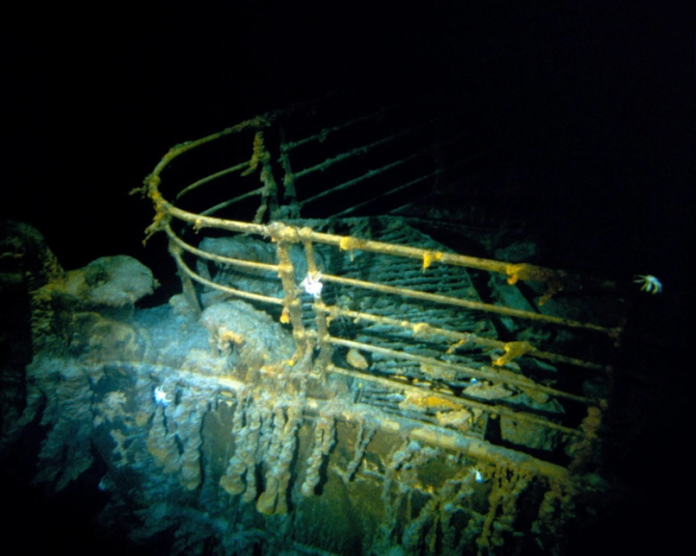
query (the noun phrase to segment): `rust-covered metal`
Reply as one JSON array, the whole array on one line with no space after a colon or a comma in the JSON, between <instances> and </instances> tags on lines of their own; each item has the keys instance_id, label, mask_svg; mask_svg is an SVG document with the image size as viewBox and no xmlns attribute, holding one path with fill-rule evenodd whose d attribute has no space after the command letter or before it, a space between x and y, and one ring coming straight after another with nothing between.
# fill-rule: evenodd
<instances>
[{"instance_id":1,"label":"rust-covered metal","mask_svg":"<svg viewBox=\"0 0 696 556\"><path fill-rule=\"evenodd\" d=\"M519 496L534 478L543 478L550 494L539 510L543 515L550 498L564 499L591 465L597 445L597 433L609 391L584 387L595 376L611 385L611 353L622 331L623 321L612 315L595 322L546 311L544 306L560 292L594 289L613 292L616 283L534 265L468 256L443 247L400 244L365 236L326 232L326 228L341 229L341 215L357 213L373 201L356 192L355 204L328 205L326 217L301 218L308 207L378 180L418 159L422 170L400 185L392 180L371 192L375 200L447 175L462 163L454 160L448 167L428 166L423 160L433 156L433 145L406 141L404 152L390 152L391 162L376 158L380 165L334 177L324 188L303 191L303 182L357 162L374 151L389 148L435 125L436 118L373 135L319 159L293 158L302 147L322 148L342 132L360 134L360 128L384 117L381 110L290 139L283 112L263 115L199 140L172 147L139 190L153 202L156 217L146 236L161 230L168 236L187 298L198 314L213 291L228 299L242 299L267 312L291 333L297 348L287 367L306 374L305 391L298 391L296 382L284 394L297 397L300 417L315 423L316 439L325 438L315 458L325 457L332 449L326 438L334 418L362 431L366 421L396 442L415 442L475 461L476 480L492 480L489 511L479 537L479 547L500 541L500 532L493 533L492 522L513 509L500 509L505 488ZM229 166L168 190L168 164L234 134L247 146L230 152ZM539 294L530 309L482 300L467 274L502 277L502 283L514 288L522 282L532 283ZM245 245L269 244L277 255L274 263L226 256L201 247L204 237L239 239ZM252 277L276 277L277 295L254 291L252 280L237 288L199 273L197 263ZM266 386L232 372L215 383L237 404L244 403L236 392ZM518 331L515 337L499 338L490 323L502 318L514 320ZM463 285L464 296L439 290L434 276L450 276ZM600 346L596 349L565 352L563 342L557 347L546 336L570 337L572 343ZM205 194L207 187L226 179L224 199ZM259 511L273 514L278 495L275 490ZM452 328L444 314L471 323L462 329ZM410 272L377 272L391 263ZM397 516L384 514L385 527L396 527ZM314 492L314 478L307 477L303 492ZM358 475L361 456L345 476ZM443 143L458 141L456 133L443 139ZM241 208L251 199L257 199L256 207ZM513 522L503 520L501 526L513 531ZM316 458L306 473L314 477ZM379 480L391 481L388 469ZM360 449L370 453L369 439ZM191 208L186 203L201 194ZM354 220L349 226L369 226Z\"/></svg>"}]
</instances>

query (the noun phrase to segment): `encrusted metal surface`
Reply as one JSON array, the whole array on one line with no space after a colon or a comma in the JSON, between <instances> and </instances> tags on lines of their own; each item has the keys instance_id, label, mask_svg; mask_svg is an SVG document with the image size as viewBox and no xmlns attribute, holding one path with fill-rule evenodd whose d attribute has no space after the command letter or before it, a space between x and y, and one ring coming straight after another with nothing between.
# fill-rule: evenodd
<instances>
[{"instance_id":1,"label":"encrusted metal surface","mask_svg":"<svg viewBox=\"0 0 696 556\"><path fill-rule=\"evenodd\" d=\"M271 113L169 150L140 190L155 204L155 219L147 234L165 232L183 287L164 307L140 311L133 303L153 285L151 273L131 260L105 259L99 265L55 276L32 296L35 359L28 372L30 386L24 425L43 412L43 423L54 426L43 444L41 479L62 488L92 464L92 443L108 467L105 488L144 523L133 538L153 538L169 528L177 529L178 553L299 554L461 554L516 553L528 546L551 551L562 542L563 523L574 516L574 495L594 496L602 482L595 476L598 433L611 385L611 353L623 329L618 315L587 310L572 312L556 299L569 292L581 303L587 287L612 294L615 284L521 262L502 261L459 254L397 218L364 213L403 192L436 186L475 153L462 147L456 119L418 107L416 122L403 121L408 109L372 109L317 128L321 109ZM123 281L124 271L138 279Z\"/></svg>"},{"instance_id":2,"label":"encrusted metal surface","mask_svg":"<svg viewBox=\"0 0 696 556\"><path fill-rule=\"evenodd\" d=\"M482 302L470 277L470 271L464 267L434 265L426 270L411 260L380 253L345 251L336 263L332 260L331 272L349 278L413 290ZM329 285L324 299L344 309L411 322L432 322L445 329L475 334L483 338L497 338L495 328L485 314L454 310L446 305L408 298L394 298L367 290L339 285ZM430 343L427 338L415 336L408 330L383 322L362 321L358 319L341 319L335 326L342 326L344 335L359 342L429 357L442 358L446 361L478 366L483 361L490 362L490 358L473 346L466 354L464 348L448 354L442 354L442 338ZM404 223L403 219L390 217L343 219L329 223L313 222L316 231L329 231L336 234L419 248L435 252L454 252ZM383 374L418 375L418 363L411 361L398 362L374 353L369 370Z\"/></svg>"}]
</instances>

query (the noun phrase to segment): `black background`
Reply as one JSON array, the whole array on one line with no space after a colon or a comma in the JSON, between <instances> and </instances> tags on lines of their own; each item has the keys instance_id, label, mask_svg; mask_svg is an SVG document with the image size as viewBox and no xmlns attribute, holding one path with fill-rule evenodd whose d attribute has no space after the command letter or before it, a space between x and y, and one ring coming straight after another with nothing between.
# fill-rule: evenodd
<instances>
[{"instance_id":1,"label":"black background","mask_svg":"<svg viewBox=\"0 0 696 556\"><path fill-rule=\"evenodd\" d=\"M668 284L680 279L686 264L685 241L692 199L690 156L693 152L694 38L686 23L632 4L629 8L488 2L485 9L461 2L395 6L376 2L369 9L341 2L329 6L273 7L260 2L206 9L172 9L143 16L125 9L51 7L4 17L2 101L5 167L2 189L2 217L28 221L42 231L66 268L80 266L99 256L123 252L147 259L140 247L141 232L150 219L150 207L126 194L140 183L171 145L211 133L265 111L315 97L337 87L356 84L396 98L416 90L432 90L482 105L493 125L506 129L511 151L525 159L533 184L560 192L558 205L547 214L554 233L568 238L564 249L593 253L594 265L602 269L624 257L622 272L655 274Z\"/></svg>"}]
</instances>

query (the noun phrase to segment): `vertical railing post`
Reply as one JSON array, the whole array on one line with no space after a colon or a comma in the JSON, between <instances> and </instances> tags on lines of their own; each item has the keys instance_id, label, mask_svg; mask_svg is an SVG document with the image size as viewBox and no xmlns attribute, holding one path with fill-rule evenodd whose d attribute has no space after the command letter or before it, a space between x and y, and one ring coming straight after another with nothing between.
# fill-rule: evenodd
<instances>
[{"instance_id":1,"label":"vertical railing post","mask_svg":"<svg viewBox=\"0 0 696 556\"><path fill-rule=\"evenodd\" d=\"M171 240L169 242L169 251L176 262L178 274L182 283L182 291L185 299L197 318L202 314L202 309L198 299L192 279L189 276L181 267L179 262L181 257L183 254L183 250Z\"/></svg>"},{"instance_id":2,"label":"vertical railing post","mask_svg":"<svg viewBox=\"0 0 696 556\"><path fill-rule=\"evenodd\" d=\"M325 306L321 297L321 292L314 297L315 322L317 327L319 354L316 367L320 368L323 372L330 362L333 348L328 341L329 335ZM313 244L310 238L312 231L310 227L305 227L299 230L300 239L303 244L308 267L308 273L318 280L320 276L320 272L317 268L313 248Z\"/></svg>"},{"instance_id":3,"label":"vertical railing post","mask_svg":"<svg viewBox=\"0 0 696 556\"><path fill-rule=\"evenodd\" d=\"M308 346L307 338L302 320L301 302L297 290L294 271L289 252L289 246L298 241L296 230L280 223L274 223L268 227L273 240L277 243L277 255L279 263L279 274L284 292L284 303L283 316L292 326L294 338L298 348L297 358L302 358Z\"/></svg>"},{"instance_id":4,"label":"vertical railing post","mask_svg":"<svg viewBox=\"0 0 696 556\"><path fill-rule=\"evenodd\" d=\"M287 145L283 128L281 124L280 129L280 137L281 141L280 148L280 158L279 160L284 172L283 181L283 202L286 207L289 207L289 218L300 218L300 210L297 202L297 198L295 186L295 178L290 164L288 143Z\"/></svg>"}]
</instances>

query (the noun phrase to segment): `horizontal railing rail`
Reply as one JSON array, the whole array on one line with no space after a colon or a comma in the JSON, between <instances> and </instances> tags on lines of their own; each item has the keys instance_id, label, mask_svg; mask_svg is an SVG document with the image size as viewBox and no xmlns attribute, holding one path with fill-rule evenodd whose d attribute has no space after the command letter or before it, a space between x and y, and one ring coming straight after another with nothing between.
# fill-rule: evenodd
<instances>
[{"instance_id":1,"label":"horizontal railing rail","mask_svg":"<svg viewBox=\"0 0 696 556\"><path fill-rule=\"evenodd\" d=\"M524 358L534 358L583 372L599 372L611 377L611 365L540 349L531 341L504 341L467 331L449 329L431 321L400 318L398 311L387 316L323 301L322 286L416 301L484 315L518 319L543 326L585 332L618 341L623 324L599 324L462 297L341 275L316 263L316 249L329 249L353 262L356 253L412 260L425 277L434 266L469 269L503 275L510 286L521 280L546 283L546 291L539 301L540 306L562 290L589 284L611 290L617 288L613 281L590 278L526 263L513 263L346 235L327 233L272 217L279 214L279 191L273 176L273 160L278 160L285 173L282 181L286 198L294 199L297 205L288 213L296 216L304 205L388 171L412 158L428 153L430 146L297 202L295 180L384 145L413 130L405 130L345 151L293 174L289 160L292 149L314 142L321 143L330 135L381 116L378 112L288 143L280 131L276 146L281 154L271 152L267 139L281 118L281 113L266 114L204 138L174 146L163 158L139 190L151 199L155 208L154 223L146 230L146 240L157 231L164 231L169 239L169 248L179 271L186 298L197 312L202 309L195 284L234 297L279 308L281 322L291 327L298 350L296 359L311 353L320 372L345 376L412 397L427 410L428 405L462 409L544 428L568 439L594 439L595 428L584 426L576 410L571 418L526 408L517 409L504 399L477 399L466 394L466 387L429 389L401 377L377 375L367 368L351 369L338 364L333 357L336 350L353 350L376 357L408 362L419 367L426 378L434 368L433 384L447 384L442 375L458 377L450 383L486 383L586 407L588 414L605 406L605 401L575 390L541 384L520 371L514 372L505 367ZM176 158L218 139L253 131L250 159L219 170L166 195L161 192L162 172ZM193 245L183 237L191 231L200 234L210 230L254 236L275 244L276 264L227 256ZM330 322L343 319L355 323L368 323L398 330L413 340L427 340L430 346L436 345L439 355L421 355L343 336ZM225 285L198 273L186 258L209 262L224 268L263 273L279 280L279 297ZM258 170L261 186L245 191L237 190L228 198L197 212L182 209L177 205L219 178L248 176ZM212 215L255 196L261 199L252 221L233 220ZM489 364L470 365L446 359L457 356L462 347L496 353ZM302 247L306 276L300 276L290 254L294 244ZM425 172L425 178L447 170L438 169ZM387 196L398 188L375 192ZM313 324L306 319L308 310L313 313ZM418 397L427 395L434 398L426 402ZM310 291L307 280L319 288Z\"/></svg>"}]
</instances>

